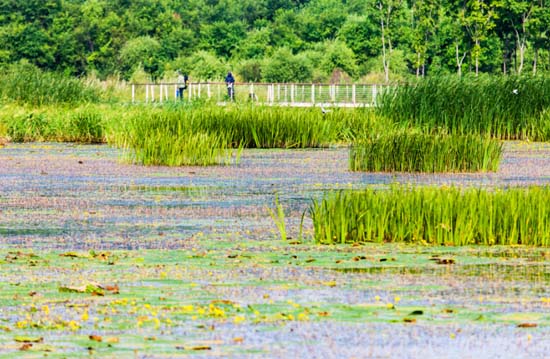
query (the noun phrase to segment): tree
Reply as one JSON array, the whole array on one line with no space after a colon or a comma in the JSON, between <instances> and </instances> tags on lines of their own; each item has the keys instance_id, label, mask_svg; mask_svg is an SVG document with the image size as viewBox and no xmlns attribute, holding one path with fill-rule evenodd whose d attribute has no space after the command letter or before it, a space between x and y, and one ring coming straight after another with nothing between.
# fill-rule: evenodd
<instances>
[{"instance_id":1,"label":"tree","mask_svg":"<svg viewBox=\"0 0 550 359\"><path fill-rule=\"evenodd\" d=\"M414 57L412 61L417 77L425 75L425 68L428 50L431 39L439 23L438 15L441 4L441 0L418 0L413 2L412 11L412 20L413 22L411 38L411 42L414 53Z\"/></svg>"},{"instance_id":2,"label":"tree","mask_svg":"<svg viewBox=\"0 0 550 359\"><path fill-rule=\"evenodd\" d=\"M464 25L474 44L471 53L475 63L475 71L476 77L479 73L479 62L483 51L482 42L487 39L488 34L495 26L495 20L498 16L497 9L502 6L502 2L497 0L468 0L459 12L459 18L462 24Z\"/></svg>"},{"instance_id":3,"label":"tree","mask_svg":"<svg viewBox=\"0 0 550 359\"><path fill-rule=\"evenodd\" d=\"M355 56L352 50L346 46L344 42L336 40L327 42L324 45L323 57L320 65L322 70L327 74L331 74L334 70L339 69L343 71L352 77L358 76L358 68L355 60Z\"/></svg>"},{"instance_id":4,"label":"tree","mask_svg":"<svg viewBox=\"0 0 550 359\"><path fill-rule=\"evenodd\" d=\"M403 10L403 0L375 0L370 4L380 27L380 37L382 49L382 60L385 77L385 81L388 82L390 75L390 69L391 57L393 50L393 41L396 36L397 21L401 11Z\"/></svg>"},{"instance_id":5,"label":"tree","mask_svg":"<svg viewBox=\"0 0 550 359\"><path fill-rule=\"evenodd\" d=\"M266 59L262 71L263 80L267 82L303 82L311 80L312 71L312 67L308 59L303 55L293 55L290 49L286 48L278 48L270 58Z\"/></svg>"},{"instance_id":6,"label":"tree","mask_svg":"<svg viewBox=\"0 0 550 359\"><path fill-rule=\"evenodd\" d=\"M162 64L163 62L160 53L161 47L159 42L155 39L148 36L142 36L129 40L123 47L120 52L119 58L124 72L124 77L128 78L138 65L141 65L145 71L153 76L153 78L159 77L162 73Z\"/></svg>"},{"instance_id":7,"label":"tree","mask_svg":"<svg viewBox=\"0 0 550 359\"><path fill-rule=\"evenodd\" d=\"M537 73L539 58L539 50L545 48L550 50L550 1L546 0L538 0L534 9L532 17L527 28L531 35L534 49L533 68L533 74Z\"/></svg>"},{"instance_id":8,"label":"tree","mask_svg":"<svg viewBox=\"0 0 550 359\"><path fill-rule=\"evenodd\" d=\"M519 63L517 66L517 73L521 74L524 66L525 52L529 38L531 34L529 30L536 14L538 5L532 0L527 1L525 0L506 0L501 14L507 22L509 22L511 28L515 36L515 40L517 51L519 55Z\"/></svg>"}]
</instances>

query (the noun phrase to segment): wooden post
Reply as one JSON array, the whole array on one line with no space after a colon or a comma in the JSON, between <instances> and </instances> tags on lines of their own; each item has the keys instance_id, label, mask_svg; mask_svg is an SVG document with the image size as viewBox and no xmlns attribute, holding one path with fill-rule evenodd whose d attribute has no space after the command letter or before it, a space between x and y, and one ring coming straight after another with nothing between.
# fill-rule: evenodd
<instances>
[{"instance_id":1,"label":"wooden post","mask_svg":"<svg viewBox=\"0 0 550 359\"><path fill-rule=\"evenodd\" d=\"M288 105L288 86L289 85L285 84L285 101Z\"/></svg>"},{"instance_id":2,"label":"wooden post","mask_svg":"<svg viewBox=\"0 0 550 359\"><path fill-rule=\"evenodd\" d=\"M163 85L161 84L159 84L159 103L162 103L163 101Z\"/></svg>"},{"instance_id":3,"label":"wooden post","mask_svg":"<svg viewBox=\"0 0 550 359\"><path fill-rule=\"evenodd\" d=\"M290 91L290 103L293 104L294 102L294 86L295 85L291 84Z\"/></svg>"},{"instance_id":4,"label":"wooden post","mask_svg":"<svg viewBox=\"0 0 550 359\"><path fill-rule=\"evenodd\" d=\"M311 100L313 107L315 104L315 84L312 84L311 87Z\"/></svg>"},{"instance_id":5,"label":"wooden post","mask_svg":"<svg viewBox=\"0 0 550 359\"><path fill-rule=\"evenodd\" d=\"M198 86L198 97L200 100L201 94L201 84L199 81Z\"/></svg>"},{"instance_id":6,"label":"wooden post","mask_svg":"<svg viewBox=\"0 0 550 359\"><path fill-rule=\"evenodd\" d=\"M356 102L356 86L354 83L352 86L352 102L355 106Z\"/></svg>"},{"instance_id":7,"label":"wooden post","mask_svg":"<svg viewBox=\"0 0 550 359\"><path fill-rule=\"evenodd\" d=\"M376 105L377 89L377 87L375 83L372 87L372 103L375 107Z\"/></svg>"},{"instance_id":8,"label":"wooden post","mask_svg":"<svg viewBox=\"0 0 550 359\"><path fill-rule=\"evenodd\" d=\"M209 100L211 97L211 91L210 84L208 81L207 86L207 96Z\"/></svg>"},{"instance_id":9,"label":"wooden post","mask_svg":"<svg viewBox=\"0 0 550 359\"><path fill-rule=\"evenodd\" d=\"M132 103L136 102L135 101L135 84L132 84Z\"/></svg>"}]
</instances>

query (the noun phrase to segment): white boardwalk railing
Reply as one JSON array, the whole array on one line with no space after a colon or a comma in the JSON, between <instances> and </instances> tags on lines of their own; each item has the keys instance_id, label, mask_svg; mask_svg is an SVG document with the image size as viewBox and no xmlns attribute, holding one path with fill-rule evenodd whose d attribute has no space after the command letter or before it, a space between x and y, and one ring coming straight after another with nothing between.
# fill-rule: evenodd
<instances>
[{"instance_id":1,"label":"white boardwalk railing","mask_svg":"<svg viewBox=\"0 0 550 359\"><path fill-rule=\"evenodd\" d=\"M388 85L366 84L297 84L275 83L236 83L234 90L234 101L239 102L254 102L259 104L300 107L311 107L315 106L324 107L365 107L376 106L378 96ZM222 105L230 101L225 83L213 82L196 83L187 83L187 87L183 92L183 99L178 99L178 83L159 83L131 84L132 103L160 103L168 101L210 100Z\"/></svg>"}]
</instances>

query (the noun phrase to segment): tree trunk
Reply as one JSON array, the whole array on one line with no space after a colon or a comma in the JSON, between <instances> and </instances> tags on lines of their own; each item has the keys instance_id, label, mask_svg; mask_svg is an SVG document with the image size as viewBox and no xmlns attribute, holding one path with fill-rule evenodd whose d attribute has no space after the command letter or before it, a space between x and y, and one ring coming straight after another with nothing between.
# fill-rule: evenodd
<instances>
[{"instance_id":1,"label":"tree trunk","mask_svg":"<svg viewBox=\"0 0 550 359\"><path fill-rule=\"evenodd\" d=\"M458 43L455 43L455 45L457 69L458 76L461 77L462 75L462 70L461 68L464 60L466 56L466 53L463 54L462 58L459 57L459 47Z\"/></svg>"}]
</instances>

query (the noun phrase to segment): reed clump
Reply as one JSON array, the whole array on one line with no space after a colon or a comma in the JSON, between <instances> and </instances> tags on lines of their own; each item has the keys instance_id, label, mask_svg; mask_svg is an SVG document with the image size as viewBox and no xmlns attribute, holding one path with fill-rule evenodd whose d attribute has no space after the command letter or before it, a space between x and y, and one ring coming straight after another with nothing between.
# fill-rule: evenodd
<instances>
[{"instance_id":1,"label":"reed clump","mask_svg":"<svg viewBox=\"0 0 550 359\"><path fill-rule=\"evenodd\" d=\"M451 135L443 133L430 134L409 129L375 135L364 136L356 140L350 150L349 161L350 170L355 171L390 172L394 171L405 172L462 172L497 171L502 154L502 144L498 140L473 134L463 135Z\"/></svg>"},{"instance_id":2,"label":"reed clump","mask_svg":"<svg viewBox=\"0 0 550 359\"><path fill-rule=\"evenodd\" d=\"M525 245L546 246L550 245L550 187L535 186L526 188L495 189L444 187L412 187L395 185L386 190L338 191L328 193L322 199L314 200L309 210L313 221L315 242L323 244L378 242L395 242L420 243L438 245Z\"/></svg>"},{"instance_id":3,"label":"reed clump","mask_svg":"<svg viewBox=\"0 0 550 359\"><path fill-rule=\"evenodd\" d=\"M174 115L160 111L147 114L135 114L129 118L119 127L114 130L114 135L111 140L114 145L130 150L129 157L131 161L145 165L166 165L170 166L193 165L206 166L220 164L227 164L231 162L232 154L230 143L224 134L205 132L197 129L192 122ZM237 161L241 146L237 146Z\"/></svg>"},{"instance_id":4,"label":"reed clump","mask_svg":"<svg viewBox=\"0 0 550 359\"><path fill-rule=\"evenodd\" d=\"M359 122L358 118L362 115L358 112L342 110L324 114L317 108L293 108L245 105L233 105L224 107L212 105L206 105L199 108L178 107L172 110L164 111L166 116L175 117L180 121L187 123L196 131L224 135L231 144L240 144L246 148L308 148L325 147L331 144L345 140L345 135L350 124Z\"/></svg>"},{"instance_id":5,"label":"reed clump","mask_svg":"<svg viewBox=\"0 0 550 359\"><path fill-rule=\"evenodd\" d=\"M525 139L545 141L550 139L548 116L542 116L550 107L550 77L487 76L476 77L439 76L423 79L414 83L399 85L385 92L380 98L379 113L397 122L408 123L414 126L432 128L443 127L454 133L471 133L486 134L502 139Z\"/></svg>"},{"instance_id":6,"label":"reed clump","mask_svg":"<svg viewBox=\"0 0 550 359\"><path fill-rule=\"evenodd\" d=\"M105 142L105 119L110 115L105 115L100 108L93 105L85 105L72 108L68 108L61 106L48 106L37 108L32 108L10 104L3 106L0 110L0 125L5 129L6 135L10 137L12 141L17 142L49 141L60 142L99 143Z\"/></svg>"},{"instance_id":7,"label":"reed clump","mask_svg":"<svg viewBox=\"0 0 550 359\"><path fill-rule=\"evenodd\" d=\"M14 102L21 105L41 106L45 105L62 104L69 104L74 105L99 101L101 96L100 89L86 82L76 78L70 78L57 73L44 72L32 65L28 64L17 64L6 68L0 72L0 99L4 102Z\"/></svg>"}]
</instances>

